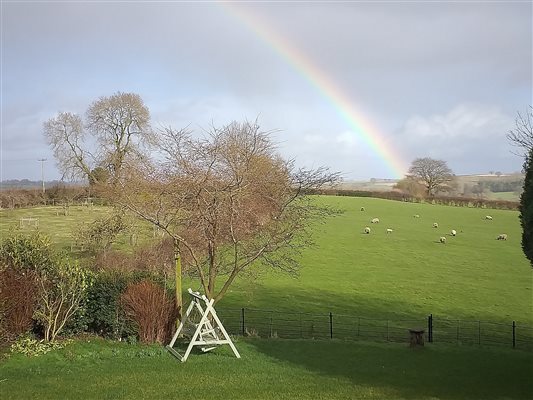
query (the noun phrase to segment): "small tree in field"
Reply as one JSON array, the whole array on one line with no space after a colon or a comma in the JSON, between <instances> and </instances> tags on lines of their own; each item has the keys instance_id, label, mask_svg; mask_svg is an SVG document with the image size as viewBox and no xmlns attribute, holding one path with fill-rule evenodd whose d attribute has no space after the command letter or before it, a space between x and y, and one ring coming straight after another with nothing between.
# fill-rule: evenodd
<instances>
[{"instance_id":1,"label":"small tree in field","mask_svg":"<svg viewBox=\"0 0 533 400\"><path fill-rule=\"evenodd\" d=\"M176 263L176 289L177 305L181 307L181 263L198 278L207 296L218 302L225 294L238 275L246 271L253 271L265 267L292 273L297 273L299 251L310 244L309 226L311 222L333 214L332 210L305 193L307 189L315 189L334 182L338 179L338 174L330 173L325 169L311 170L296 169L291 161L284 160L277 155L269 134L260 130L256 123L231 123L220 129L212 129L205 138L194 139L188 131L168 128L161 133L156 144L160 157L129 167L129 177L117 199L123 206L163 230L173 239Z\"/></svg>"},{"instance_id":2,"label":"small tree in field","mask_svg":"<svg viewBox=\"0 0 533 400\"><path fill-rule=\"evenodd\" d=\"M440 189L446 187L448 183L452 181L454 176L452 170L448 167L446 161L438 160L426 157L424 158L418 158L413 161L410 168L409 168L407 177L423 184L426 188L426 193L428 196L432 196Z\"/></svg>"}]
</instances>

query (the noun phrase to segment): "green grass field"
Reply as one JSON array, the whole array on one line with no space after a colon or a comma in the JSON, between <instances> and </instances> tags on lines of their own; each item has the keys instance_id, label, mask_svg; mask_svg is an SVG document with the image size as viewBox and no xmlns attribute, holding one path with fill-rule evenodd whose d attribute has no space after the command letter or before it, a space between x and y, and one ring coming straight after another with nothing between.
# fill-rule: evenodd
<instances>
[{"instance_id":1,"label":"green grass field","mask_svg":"<svg viewBox=\"0 0 533 400\"><path fill-rule=\"evenodd\" d=\"M227 345L207 354L195 354L183 365L161 347L105 342L97 338L78 342L60 350L35 358L16 355L0 362L0 391L2 399L161 399L165 398L196 399L423 399L431 400L464 399L530 399L533 393L531 354L517 351L438 346L414 350L404 345L357 342L241 339L236 344L242 356L240 360L233 357Z\"/></svg>"},{"instance_id":2,"label":"green grass field","mask_svg":"<svg viewBox=\"0 0 533 400\"><path fill-rule=\"evenodd\" d=\"M93 221L98 218L104 217L110 214L112 208L103 206L93 206L89 207L79 205L70 207L68 215L63 215L63 208L59 206L46 206L17 209L12 210L8 209L0 210L0 237L4 237L12 232L19 231L29 233L36 228L32 226L26 226L21 228L20 221L23 218L33 218L38 220L38 229L42 232L50 236L57 249L71 251L71 246L74 242L73 235L80 227ZM118 237L115 247L127 251L132 249L129 243L129 235L123 234ZM141 226L139 239L142 241L149 240L152 236L152 229L146 226L146 223L139 221L138 226Z\"/></svg>"},{"instance_id":3,"label":"green grass field","mask_svg":"<svg viewBox=\"0 0 533 400\"><path fill-rule=\"evenodd\" d=\"M515 192L491 192L489 195L489 199L492 200L496 200L515 201L519 201L520 199L520 195Z\"/></svg>"},{"instance_id":4,"label":"green grass field","mask_svg":"<svg viewBox=\"0 0 533 400\"><path fill-rule=\"evenodd\" d=\"M0 391L2 399L38 398L138 398L257 399L262 398L289 399L529 399L533 397L533 353L504 347L491 348L433 343L420 350L409 349L406 344L332 340L240 339L236 342L243 359L234 359L227 347L208 354L191 356L183 365L158 346L136 346L93 339L80 342L38 358L15 355L0 362ZM516 211L475 209L397 202L371 198L319 197L316 201L323 201L345 211L342 215L328 220L315 228L316 247L305 250L301 262L302 268L298 278L267 271L258 278L242 277L217 307L222 310L243 307L325 314L329 312L386 319L425 317L431 312L436 318L470 319L508 323L513 320L533 325L533 272L520 247L521 231ZM71 230L82 221L87 222L107 212L105 208L90 210L79 208L68 217L58 216L50 207L0 212L0 234L7 235L23 216L39 217L41 231L51 235L58 247L69 248ZM499 233L508 233L508 241L495 240ZM186 281L184 287L198 288L198 282ZM371 235L362 234L365 226L372 227ZM439 236L447 236L447 244L438 243ZM381 218L380 224L369 224L373 217ZM456 238L447 234L453 229L457 231ZM485 220L485 215L493 215L493 221ZM439 229L432 228L434 222L439 222ZM128 248L125 239L119 246ZM395 231L386 234L387 227Z\"/></svg>"},{"instance_id":5,"label":"green grass field","mask_svg":"<svg viewBox=\"0 0 533 400\"><path fill-rule=\"evenodd\" d=\"M222 301L222 306L293 309L315 313L328 312L387 318L434 315L442 317L508 322L515 320L531 325L533 321L533 272L521 249L521 230L516 211L479 209L408 203L367 198L341 197L323 197L319 199L346 211L343 215L331 219L316 229L316 247L304 252L300 277L296 279L280 274L269 274L253 282L241 281ZM499 233L508 233L508 241L495 240ZM380 217L380 224L369 224L372 217ZM372 227L371 235L362 234L365 226ZM440 235L448 237L446 245L438 242ZM448 235L453 228L458 232L456 238ZM492 221L483 219L489 214L494 217ZM433 222L438 222L439 228L432 228ZM391 234L386 233L387 227L395 231Z\"/></svg>"},{"instance_id":6,"label":"green grass field","mask_svg":"<svg viewBox=\"0 0 533 400\"><path fill-rule=\"evenodd\" d=\"M247 276L236 282L218 307L247 307L320 313L330 312L379 318L424 317L431 313L439 317L482 320L508 323L513 320L533 326L533 271L520 248L521 232L517 211L466 208L401 202L369 198L323 196L316 199L344 210L344 214L330 219L315 228L316 247L304 251L300 276L296 278L273 272L265 273L255 280ZM51 206L27 209L0 211L0 235L7 235L22 217L31 216L39 218L40 230L50 235L59 247L70 248L71 232L83 222L88 222L108 212L106 208L73 207L69 216L56 215L56 209ZM198 282L185 281L183 286L198 289ZM508 241L495 240L499 233L508 233ZM126 238L122 238L117 246L128 249ZM380 217L380 224L369 224L372 217ZM362 234L365 226L372 227L371 235ZM446 236L448 242L444 245L438 242L439 236ZM448 235L453 228L458 232L456 238ZM492 221L483 219L488 213L494 217ZM432 228L434 222L439 222L439 229ZM387 227L395 231L391 234L386 233Z\"/></svg>"}]
</instances>

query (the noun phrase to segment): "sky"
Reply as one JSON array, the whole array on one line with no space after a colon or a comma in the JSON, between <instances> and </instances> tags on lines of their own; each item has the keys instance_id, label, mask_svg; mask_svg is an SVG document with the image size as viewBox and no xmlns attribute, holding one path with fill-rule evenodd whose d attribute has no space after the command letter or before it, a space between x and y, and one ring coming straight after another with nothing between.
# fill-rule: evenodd
<instances>
[{"instance_id":1,"label":"sky","mask_svg":"<svg viewBox=\"0 0 533 400\"><path fill-rule=\"evenodd\" d=\"M45 158L44 171L46 181L61 178L43 134L43 123L62 110L84 115L91 102L119 91L138 93L150 110L153 129L190 127L199 135L211 126L222 126L231 122L257 119L263 130L272 132L280 154L306 168L325 166L342 173L346 180L402 177L415 157L429 157L444 160L456 174L520 171L523 161L505 136L515 125L515 118L532 104L533 12L532 1L358 1L194 2L158 1L1 1L1 94L0 179L41 179L41 159Z\"/></svg>"}]
</instances>

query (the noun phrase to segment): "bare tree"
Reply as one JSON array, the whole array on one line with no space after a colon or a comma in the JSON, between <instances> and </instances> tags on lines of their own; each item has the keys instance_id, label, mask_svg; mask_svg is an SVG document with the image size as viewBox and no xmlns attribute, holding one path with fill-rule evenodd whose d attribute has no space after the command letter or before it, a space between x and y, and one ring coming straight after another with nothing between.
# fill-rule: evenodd
<instances>
[{"instance_id":1,"label":"bare tree","mask_svg":"<svg viewBox=\"0 0 533 400\"><path fill-rule=\"evenodd\" d=\"M116 182L120 178L124 162L127 157L138 157L141 143L149 138L151 133L149 123L150 117L148 109L138 94L118 92L108 97L103 97L92 103L87 111L85 127L80 116L73 114L60 112L57 117L51 119L44 123L44 133L48 143L52 146L57 163L65 178L84 178L94 183L105 174L94 174L102 168L108 171L111 183Z\"/></svg>"},{"instance_id":2,"label":"bare tree","mask_svg":"<svg viewBox=\"0 0 533 400\"><path fill-rule=\"evenodd\" d=\"M524 150L522 155L525 157L530 153L533 148L533 106L529 106L529 108L526 112L525 115L520 113L517 114L515 128L509 131L507 137L514 146L520 147Z\"/></svg>"},{"instance_id":3,"label":"bare tree","mask_svg":"<svg viewBox=\"0 0 533 400\"><path fill-rule=\"evenodd\" d=\"M92 103L87 112L87 128L96 135L99 147L99 165L106 167L110 172L113 180L119 179L126 156L134 154L139 150L138 146L140 141L148 136L150 132L149 122L150 118L149 111L138 94L126 93L118 92L110 97L103 97Z\"/></svg>"},{"instance_id":4,"label":"bare tree","mask_svg":"<svg viewBox=\"0 0 533 400\"><path fill-rule=\"evenodd\" d=\"M123 206L166 232L174 241L176 265L176 288L177 304L181 307L181 264L198 278L207 296L218 302L225 294L238 275L244 272L258 271L268 267L294 274L298 271L298 254L301 249L311 244L309 225L311 221L319 220L336 212L306 194L307 189L314 189L336 182L340 176L323 168L316 170L295 169L293 162L284 160L277 155L269 133L261 131L256 123L231 123L220 129L213 128L204 139L196 139L187 131L168 128L161 132L157 146L160 156L129 167L129 177L117 199Z\"/></svg>"},{"instance_id":5,"label":"bare tree","mask_svg":"<svg viewBox=\"0 0 533 400\"><path fill-rule=\"evenodd\" d=\"M426 157L424 158L418 158L413 161L408 171L407 177L422 183L426 188L426 192L428 196L433 196L438 189L445 187L448 183L452 181L454 176L452 170L448 167L446 162L442 160L437 160Z\"/></svg>"},{"instance_id":6,"label":"bare tree","mask_svg":"<svg viewBox=\"0 0 533 400\"><path fill-rule=\"evenodd\" d=\"M83 124L81 118L77 115L66 112L59 112L57 116L44 123L44 134L48 144L52 147L57 163L58 167L64 178L74 179L75 178L85 178L90 177L92 165L94 164L94 158L89 151L86 141L86 133L83 128Z\"/></svg>"}]
</instances>

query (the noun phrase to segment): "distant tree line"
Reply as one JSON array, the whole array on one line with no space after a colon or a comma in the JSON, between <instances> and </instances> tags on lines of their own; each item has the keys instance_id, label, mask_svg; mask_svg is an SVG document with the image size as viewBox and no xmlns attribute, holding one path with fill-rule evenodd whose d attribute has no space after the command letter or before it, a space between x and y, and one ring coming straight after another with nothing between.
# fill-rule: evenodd
<instances>
[{"instance_id":1,"label":"distant tree line","mask_svg":"<svg viewBox=\"0 0 533 400\"><path fill-rule=\"evenodd\" d=\"M84 201L89 197L94 199L99 193L93 189L92 191L90 185L70 186L60 184L46 189L44 195L40 188L16 189L5 189L0 191L0 208L10 209L36 206L40 205L61 204L71 204ZM98 198L99 204L105 203L105 199Z\"/></svg>"},{"instance_id":2,"label":"distant tree line","mask_svg":"<svg viewBox=\"0 0 533 400\"><path fill-rule=\"evenodd\" d=\"M331 189L309 189L306 193L317 195L343 196L356 197L368 197L385 199L398 201L418 203L425 203L463 207L500 209L511 210L517 210L519 206L519 202L503 200L492 200L477 198L458 196L440 196L431 198L419 197L415 196L399 191L374 191L348 190L329 188Z\"/></svg>"},{"instance_id":3,"label":"distant tree line","mask_svg":"<svg viewBox=\"0 0 533 400\"><path fill-rule=\"evenodd\" d=\"M482 189L487 189L494 193L505 192L521 192L524 182L523 178L518 180L510 181L479 181L478 184Z\"/></svg>"}]
</instances>

